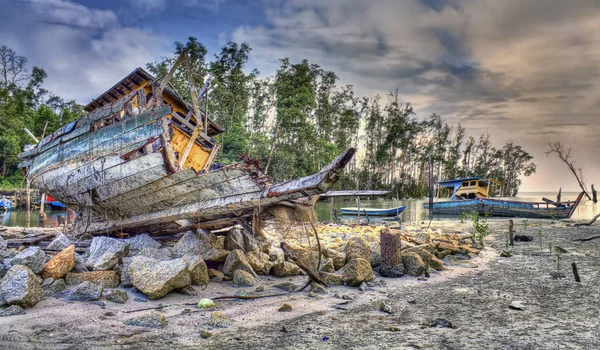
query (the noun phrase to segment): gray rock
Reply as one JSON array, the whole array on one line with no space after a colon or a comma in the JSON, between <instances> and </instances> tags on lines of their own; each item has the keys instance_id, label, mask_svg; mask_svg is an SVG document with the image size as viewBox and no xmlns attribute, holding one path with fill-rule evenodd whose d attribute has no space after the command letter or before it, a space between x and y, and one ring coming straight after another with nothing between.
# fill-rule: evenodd
<instances>
[{"instance_id":1,"label":"gray rock","mask_svg":"<svg viewBox=\"0 0 600 350\"><path fill-rule=\"evenodd\" d=\"M163 261L171 260L173 257L172 252L167 248L160 248L162 249L154 248L144 248L140 250L139 250L136 256L143 256Z\"/></svg>"},{"instance_id":2,"label":"gray rock","mask_svg":"<svg viewBox=\"0 0 600 350\"><path fill-rule=\"evenodd\" d=\"M278 247L270 247L268 252L269 256L269 260L277 264L283 263L285 259L285 257L284 253L282 249Z\"/></svg>"},{"instance_id":3,"label":"gray rock","mask_svg":"<svg viewBox=\"0 0 600 350\"><path fill-rule=\"evenodd\" d=\"M75 266L73 269L74 272L82 273L83 272L89 272L89 270L86 265L87 258L81 255L76 253L75 256Z\"/></svg>"},{"instance_id":4,"label":"gray rock","mask_svg":"<svg viewBox=\"0 0 600 350\"><path fill-rule=\"evenodd\" d=\"M354 236L349 239L346 245L346 261L348 262L353 259L357 258L361 258L370 261L371 255L371 248L369 244L363 237L359 236Z\"/></svg>"},{"instance_id":5,"label":"gray rock","mask_svg":"<svg viewBox=\"0 0 600 350\"><path fill-rule=\"evenodd\" d=\"M254 251L260 251L261 245L257 238L251 233L244 229L242 226L236 225L229 232L225 239L224 245L225 249L230 250L240 249L247 253Z\"/></svg>"},{"instance_id":6,"label":"gray rock","mask_svg":"<svg viewBox=\"0 0 600 350\"><path fill-rule=\"evenodd\" d=\"M337 272L342 275L344 281L347 285L352 286L358 287L362 283L371 281L375 279L373 271L369 261L361 258L356 258L349 261L343 268Z\"/></svg>"},{"instance_id":7,"label":"gray rock","mask_svg":"<svg viewBox=\"0 0 600 350\"><path fill-rule=\"evenodd\" d=\"M278 277L286 277L291 276L302 275L303 273L301 269L295 264L291 262L285 261L282 263L280 263L273 266L271 270L271 274Z\"/></svg>"},{"instance_id":8,"label":"gray rock","mask_svg":"<svg viewBox=\"0 0 600 350\"><path fill-rule=\"evenodd\" d=\"M0 278L4 277L4 276L8 270L4 265L5 264L0 263Z\"/></svg>"},{"instance_id":9,"label":"gray rock","mask_svg":"<svg viewBox=\"0 0 600 350\"><path fill-rule=\"evenodd\" d=\"M1 311L0 312L0 317L6 317L11 316L22 315L26 314L25 310L21 307L17 305L13 305Z\"/></svg>"},{"instance_id":10,"label":"gray rock","mask_svg":"<svg viewBox=\"0 0 600 350\"><path fill-rule=\"evenodd\" d=\"M124 291L116 289L107 289L103 291L103 297L107 300L115 303L124 304L128 299L128 294Z\"/></svg>"},{"instance_id":11,"label":"gray rock","mask_svg":"<svg viewBox=\"0 0 600 350\"><path fill-rule=\"evenodd\" d=\"M60 234L55 237L47 247L48 250L52 250L61 251L63 250L72 244L72 242L67 236L62 233L58 233Z\"/></svg>"},{"instance_id":12,"label":"gray rock","mask_svg":"<svg viewBox=\"0 0 600 350\"><path fill-rule=\"evenodd\" d=\"M211 313L210 325L215 328L226 328L233 324L233 323L234 322L221 312L216 311Z\"/></svg>"},{"instance_id":13,"label":"gray rock","mask_svg":"<svg viewBox=\"0 0 600 350\"><path fill-rule=\"evenodd\" d=\"M39 273L43 269L45 261L45 253L41 248L36 246L37 247L30 247L24 250L12 258L10 262L11 266L19 265L23 265L29 267L35 274Z\"/></svg>"},{"instance_id":14,"label":"gray rock","mask_svg":"<svg viewBox=\"0 0 600 350\"><path fill-rule=\"evenodd\" d=\"M0 250L8 249L7 248L8 244L6 240L1 236L0 237Z\"/></svg>"},{"instance_id":15,"label":"gray rock","mask_svg":"<svg viewBox=\"0 0 600 350\"><path fill-rule=\"evenodd\" d=\"M129 267L131 263L132 258L130 257L126 257L122 259L122 265L120 265L120 268L118 272L120 275L121 285L126 288L131 287L133 286L130 275L129 274ZM115 271L117 271L116 268Z\"/></svg>"},{"instance_id":16,"label":"gray rock","mask_svg":"<svg viewBox=\"0 0 600 350\"><path fill-rule=\"evenodd\" d=\"M252 251L246 253L246 257L249 263L253 270L257 273L261 273L265 274L269 272L264 270L266 270L266 266L269 261L269 255L260 251L256 250Z\"/></svg>"},{"instance_id":17,"label":"gray rock","mask_svg":"<svg viewBox=\"0 0 600 350\"><path fill-rule=\"evenodd\" d=\"M157 299L162 297L172 290L189 286L191 283L191 278L187 268L187 263L182 259L176 259L168 261L161 261L146 257L136 256L132 258L128 271L133 285L151 299Z\"/></svg>"},{"instance_id":18,"label":"gray rock","mask_svg":"<svg viewBox=\"0 0 600 350\"><path fill-rule=\"evenodd\" d=\"M187 264L191 279L191 283L195 285L205 286L209 283L209 279L208 270L207 266L200 256L190 255L192 254L187 254L183 256L183 258Z\"/></svg>"},{"instance_id":19,"label":"gray rock","mask_svg":"<svg viewBox=\"0 0 600 350\"><path fill-rule=\"evenodd\" d=\"M86 281L74 287L65 297L65 300L70 301L88 301L97 300L102 296L103 287L88 281Z\"/></svg>"},{"instance_id":20,"label":"gray rock","mask_svg":"<svg viewBox=\"0 0 600 350\"><path fill-rule=\"evenodd\" d=\"M383 301L380 305L380 311L390 314L394 313L393 312L392 307L388 304L384 302Z\"/></svg>"},{"instance_id":21,"label":"gray rock","mask_svg":"<svg viewBox=\"0 0 600 350\"><path fill-rule=\"evenodd\" d=\"M87 260L86 264L88 268L95 271L102 270L111 270L121 259L127 255L129 246L127 243L120 241L116 239L102 236L103 237L94 237L91 244L90 250L90 254Z\"/></svg>"},{"instance_id":22,"label":"gray rock","mask_svg":"<svg viewBox=\"0 0 600 350\"><path fill-rule=\"evenodd\" d=\"M292 282L283 282L272 286L274 287L288 292L292 292L298 288L297 285Z\"/></svg>"},{"instance_id":23,"label":"gray rock","mask_svg":"<svg viewBox=\"0 0 600 350\"><path fill-rule=\"evenodd\" d=\"M251 274L255 277L257 277L246 257L243 251L239 249L237 249L228 254L226 259L222 271L226 276L232 276L235 270L243 270Z\"/></svg>"},{"instance_id":24,"label":"gray rock","mask_svg":"<svg viewBox=\"0 0 600 350\"><path fill-rule=\"evenodd\" d=\"M147 234L139 234L135 236L126 240L130 247L130 250L134 251L139 250L146 248L153 248L158 249L163 245L157 241L152 238Z\"/></svg>"},{"instance_id":25,"label":"gray rock","mask_svg":"<svg viewBox=\"0 0 600 350\"><path fill-rule=\"evenodd\" d=\"M370 246L370 262L372 267L380 266L381 262L381 248L380 243L376 241L369 242Z\"/></svg>"},{"instance_id":26,"label":"gray rock","mask_svg":"<svg viewBox=\"0 0 600 350\"><path fill-rule=\"evenodd\" d=\"M253 275L246 271L242 270L235 270L233 276L233 281L234 285L241 287L252 287L256 285L258 281L257 280Z\"/></svg>"},{"instance_id":27,"label":"gray rock","mask_svg":"<svg viewBox=\"0 0 600 350\"><path fill-rule=\"evenodd\" d=\"M2 294L6 303L10 305L18 305L24 307L33 307L44 298L44 292L41 286L41 281L29 267L21 265L14 265L2 279L0 286L0 294Z\"/></svg>"},{"instance_id":28,"label":"gray rock","mask_svg":"<svg viewBox=\"0 0 600 350\"><path fill-rule=\"evenodd\" d=\"M156 311L151 311L136 316L132 318L125 321L124 322L125 325L137 326L141 327L154 328L163 328L167 325L167 321L165 316L161 313Z\"/></svg>"},{"instance_id":29,"label":"gray rock","mask_svg":"<svg viewBox=\"0 0 600 350\"><path fill-rule=\"evenodd\" d=\"M407 272L414 276L419 276L423 274L426 270L425 265L420 255L415 252L404 252L402 255L402 263Z\"/></svg>"},{"instance_id":30,"label":"gray rock","mask_svg":"<svg viewBox=\"0 0 600 350\"><path fill-rule=\"evenodd\" d=\"M56 294L57 293L66 289L66 284L64 279L60 279L56 280L53 280L47 284L46 279L42 285L43 290L45 295L47 296L51 296Z\"/></svg>"},{"instance_id":31,"label":"gray rock","mask_svg":"<svg viewBox=\"0 0 600 350\"><path fill-rule=\"evenodd\" d=\"M206 236L199 236L192 231L188 231L184 235L172 249L173 256L178 257L182 257L187 254L202 256L203 260L214 262L220 262L224 261L228 254L228 251L218 247L216 238L206 234Z\"/></svg>"},{"instance_id":32,"label":"gray rock","mask_svg":"<svg viewBox=\"0 0 600 350\"><path fill-rule=\"evenodd\" d=\"M313 281L310 286L311 287L310 291L316 294L328 294L328 292L326 288L322 285Z\"/></svg>"}]
</instances>

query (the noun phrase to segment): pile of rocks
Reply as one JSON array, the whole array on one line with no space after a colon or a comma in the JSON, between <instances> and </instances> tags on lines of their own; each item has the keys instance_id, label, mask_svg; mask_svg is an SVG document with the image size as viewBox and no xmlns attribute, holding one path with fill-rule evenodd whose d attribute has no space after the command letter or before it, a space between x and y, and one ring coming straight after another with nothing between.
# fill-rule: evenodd
<instances>
[{"instance_id":1,"label":"pile of rocks","mask_svg":"<svg viewBox=\"0 0 600 350\"><path fill-rule=\"evenodd\" d=\"M8 249L5 240L0 237L0 306L16 306L9 311L5 309L2 313L17 314L22 311L14 308L25 308L34 306L45 297L57 294L70 301L89 301L102 299L123 304L127 299L127 293L116 288L123 287L134 287L151 299L159 299L174 290L192 295L196 292L191 286L231 280L238 287L252 287L260 284L260 275L286 277L304 274L300 267L287 257L278 244L283 240L266 231L263 235L255 235L239 227L233 227L225 237L202 231L187 231L173 246L167 246L145 234L122 240L108 237L94 237L90 246L83 254L78 254L69 238L60 233L47 247L61 252L49 257L40 247ZM321 280L330 286L343 284L356 287L375 279L374 269L378 269L382 261L379 232L386 227L330 225L317 225L323 243L318 273ZM478 254L479 250L470 235L423 230L403 231L391 229L391 233L399 236L401 269L415 276L428 273L429 269L442 270L445 256ZM296 257L312 266L316 266L319 259L318 247L314 244L307 249L305 242L288 241ZM312 292L323 293L323 287L313 282Z\"/></svg>"}]
</instances>

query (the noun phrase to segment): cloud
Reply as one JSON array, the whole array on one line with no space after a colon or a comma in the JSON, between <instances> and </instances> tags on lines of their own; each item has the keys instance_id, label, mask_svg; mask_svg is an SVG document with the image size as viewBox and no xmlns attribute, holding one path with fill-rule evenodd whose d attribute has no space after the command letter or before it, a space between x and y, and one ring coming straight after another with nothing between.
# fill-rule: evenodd
<instances>
[{"instance_id":1,"label":"cloud","mask_svg":"<svg viewBox=\"0 0 600 350\"><path fill-rule=\"evenodd\" d=\"M12 48L19 54L27 57L32 65L37 65L46 70L48 77L44 86L55 94L67 99L75 99L80 103L85 104L137 67L168 54L170 46L166 38L156 35L150 30L124 24L114 11L90 8L67 0L39 0L11 2L11 6L7 5L8 0L0 0L0 6L5 10L0 13L0 36L2 43Z\"/></svg>"},{"instance_id":2,"label":"cloud","mask_svg":"<svg viewBox=\"0 0 600 350\"><path fill-rule=\"evenodd\" d=\"M265 0L267 22L259 25L240 25L229 37L236 41L247 41L253 48L252 61L264 75L273 73L279 66L279 58L288 57L294 61L307 59L339 74L341 84L353 84L359 95L385 94L397 87L402 98L413 103L422 118L435 111L455 123L460 122L474 133L489 130L496 145L512 138L531 152L539 162L548 162L543 153L549 140L560 139L569 143L582 154L587 154L590 145L600 146L597 136L600 132L600 99L600 51L594 48L600 47L600 13L597 0L581 0L576 3L554 0L509 1L449 0L374 0L367 2L359 0L297 0L275 1ZM591 159L579 161L596 173L600 173L600 166Z\"/></svg>"}]
</instances>

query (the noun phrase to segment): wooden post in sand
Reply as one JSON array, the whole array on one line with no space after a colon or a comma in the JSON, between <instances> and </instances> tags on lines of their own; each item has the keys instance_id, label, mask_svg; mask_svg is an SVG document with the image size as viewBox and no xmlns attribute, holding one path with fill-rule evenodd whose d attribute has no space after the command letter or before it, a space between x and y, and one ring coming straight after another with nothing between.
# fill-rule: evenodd
<instances>
[{"instance_id":1,"label":"wooden post in sand","mask_svg":"<svg viewBox=\"0 0 600 350\"><path fill-rule=\"evenodd\" d=\"M512 219L510 219L509 222L509 244L510 246L514 246L514 224Z\"/></svg>"},{"instance_id":2,"label":"wooden post in sand","mask_svg":"<svg viewBox=\"0 0 600 350\"><path fill-rule=\"evenodd\" d=\"M30 227L31 219L31 207L30 188L30 182L28 177L26 180L26 227Z\"/></svg>"},{"instance_id":3,"label":"wooden post in sand","mask_svg":"<svg viewBox=\"0 0 600 350\"><path fill-rule=\"evenodd\" d=\"M401 242L401 233L398 231L392 232L389 228L385 227L380 232L381 259L380 274L381 276L390 277L400 277L404 275L405 271L402 261L401 250L402 245Z\"/></svg>"}]
</instances>

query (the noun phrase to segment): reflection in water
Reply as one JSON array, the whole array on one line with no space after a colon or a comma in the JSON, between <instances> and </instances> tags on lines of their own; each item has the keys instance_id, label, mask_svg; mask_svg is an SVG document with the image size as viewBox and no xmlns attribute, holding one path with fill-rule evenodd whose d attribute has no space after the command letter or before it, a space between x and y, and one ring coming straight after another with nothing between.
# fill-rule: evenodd
<instances>
[{"instance_id":1,"label":"reflection in water","mask_svg":"<svg viewBox=\"0 0 600 350\"><path fill-rule=\"evenodd\" d=\"M0 225L7 226L14 226L25 227L27 218L25 209L19 208L17 209L13 209L4 213L0 213ZM55 211L45 210L45 214L47 215L46 223L45 227L56 227L58 224L58 215L66 217L66 211ZM35 209L31 210L31 214L30 227L39 227L39 209Z\"/></svg>"},{"instance_id":2,"label":"reflection in water","mask_svg":"<svg viewBox=\"0 0 600 350\"><path fill-rule=\"evenodd\" d=\"M404 222L412 222L428 220L428 211L424 209L423 205L428 199L423 199L391 200L376 199L378 200L361 200L361 208L375 208L379 209L392 208L405 205L408 207L399 215ZM572 219L579 220L591 219L594 215L600 214L600 203L594 205L591 201L587 201L580 204L573 215ZM315 207L320 221L334 221L333 211L329 199L318 202ZM539 202L542 197L555 198L556 193L546 192L525 192L514 198L505 198L511 200ZM344 222L356 222L356 216L341 216L340 208L345 207L356 207L356 203L353 197L346 200L336 199L333 205L337 210L340 220ZM562 201L575 200L578 194L577 192L563 192L562 197ZM436 215L433 219L444 219L451 218L458 219L457 216L448 216ZM370 221L382 220L382 218L370 217ZM361 215L361 222L366 224L366 219ZM395 218L383 218L387 220L395 221Z\"/></svg>"}]
</instances>

